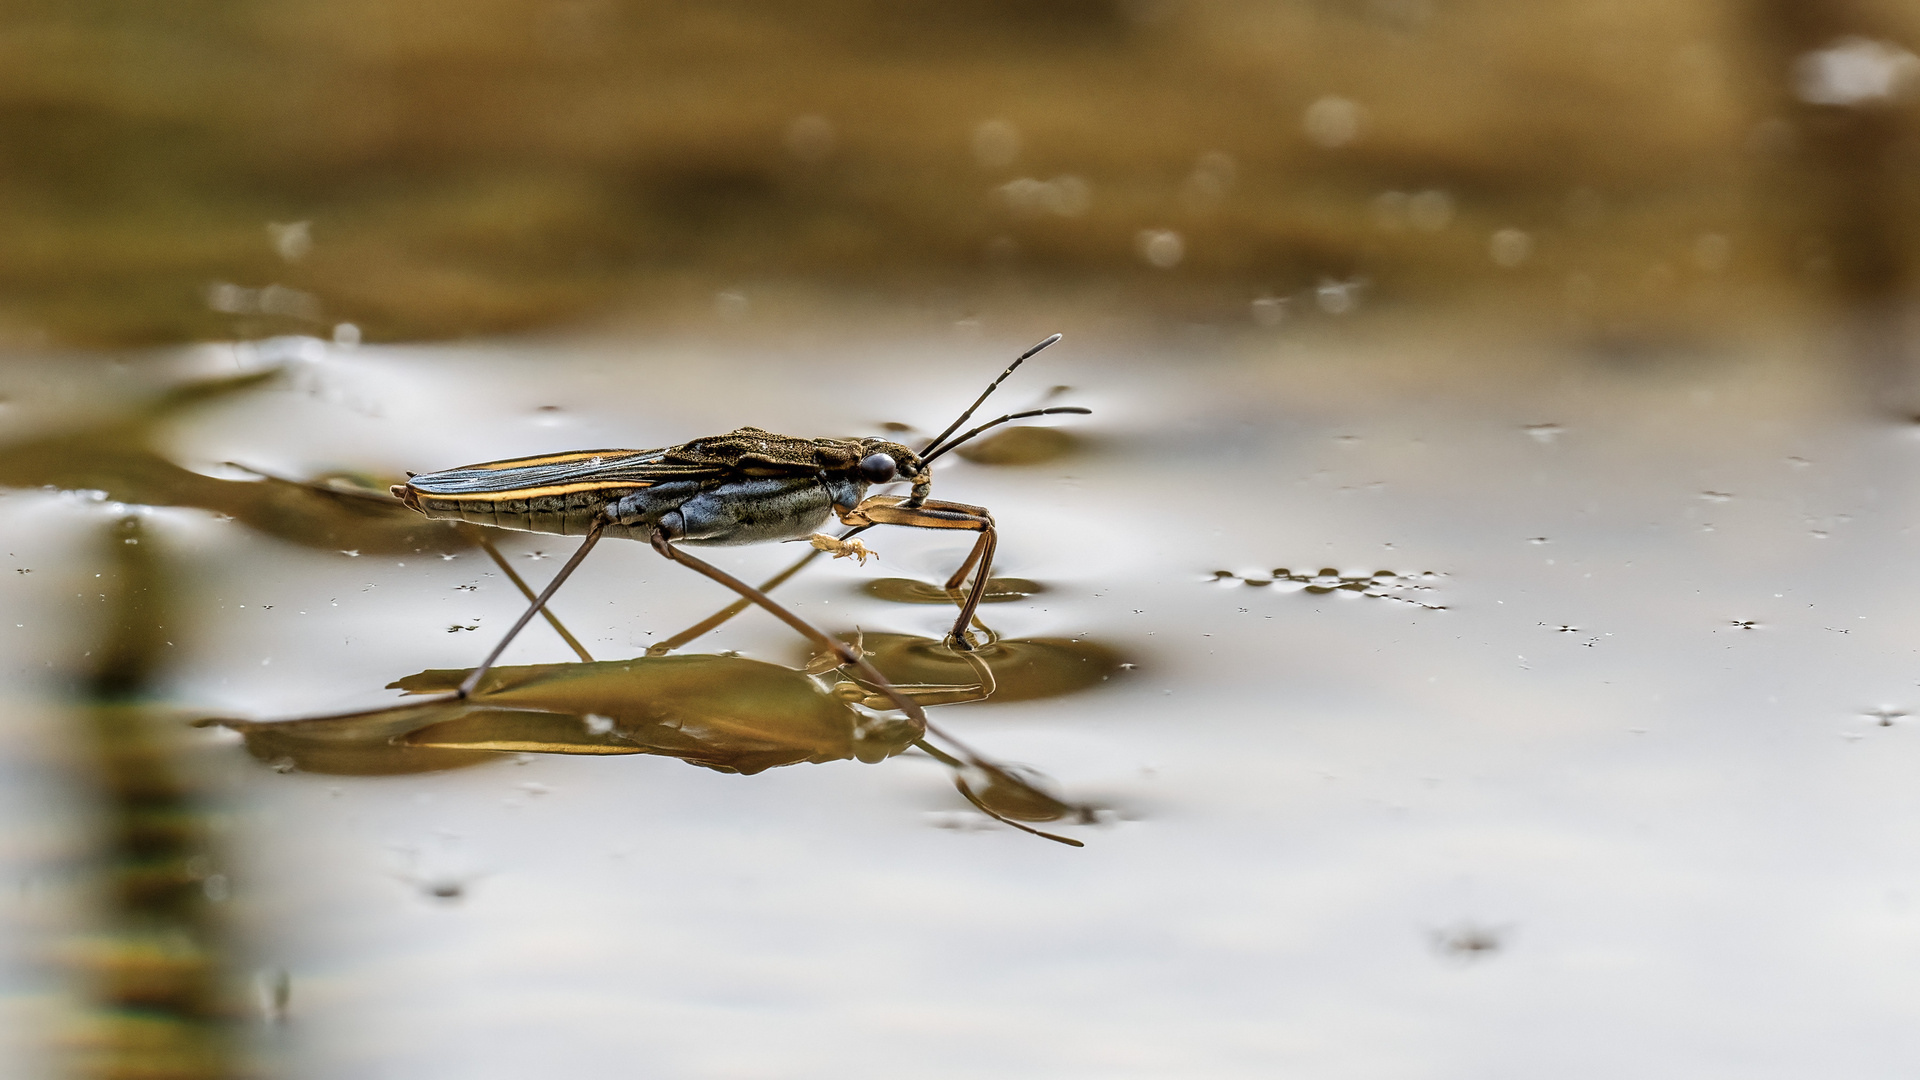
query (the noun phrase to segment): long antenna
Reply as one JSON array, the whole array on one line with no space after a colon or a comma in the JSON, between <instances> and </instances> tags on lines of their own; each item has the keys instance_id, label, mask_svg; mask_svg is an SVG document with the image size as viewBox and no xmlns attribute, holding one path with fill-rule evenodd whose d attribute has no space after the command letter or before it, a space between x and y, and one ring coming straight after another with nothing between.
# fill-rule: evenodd
<instances>
[{"instance_id":1,"label":"long antenna","mask_svg":"<svg viewBox=\"0 0 1920 1080\"><path fill-rule=\"evenodd\" d=\"M945 444L930 447L922 452L921 459L923 463L928 463L987 430L1009 421L1037 416L1061 414L1091 414L1092 409L1068 406L1043 408L1008 414L974 428Z\"/></svg>"},{"instance_id":2,"label":"long antenna","mask_svg":"<svg viewBox=\"0 0 1920 1080\"><path fill-rule=\"evenodd\" d=\"M1063 334L1055 333L1027 350L1022 354L986 388L980 396L946 429L927 444L928 451L936 447L970 418L981 404L1024 362L1039 352L1062 339Z\"/></svg>"}]
</instances>

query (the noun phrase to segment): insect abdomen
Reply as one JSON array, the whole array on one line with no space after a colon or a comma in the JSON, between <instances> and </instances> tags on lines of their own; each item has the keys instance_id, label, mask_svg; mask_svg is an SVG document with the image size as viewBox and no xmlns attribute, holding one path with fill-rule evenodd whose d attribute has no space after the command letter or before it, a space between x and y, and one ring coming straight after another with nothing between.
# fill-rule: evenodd
<instances>
[{"instance_id":1,"label":"insect abdomen","mask_svg":"<svg viewBox=\"0 0 1920 1080\"><path fill-rule=\"evenodd\" d=\"M486 497L433 495L408 488L407 503L430 518L462 520L483 525L513 530L564 535L584 535L591 523L609 503L625 492L590 491L522 496L498 496Z\"/></svg>"}]
</instances>

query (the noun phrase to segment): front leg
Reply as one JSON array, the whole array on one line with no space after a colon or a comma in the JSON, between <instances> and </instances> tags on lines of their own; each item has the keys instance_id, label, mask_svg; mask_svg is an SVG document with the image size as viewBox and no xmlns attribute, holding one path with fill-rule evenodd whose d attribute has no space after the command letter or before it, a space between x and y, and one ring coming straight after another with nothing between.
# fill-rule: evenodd
<instances>
[{"instance_id":1,"label":"front leg","mask_svg":"<svg viewBox=\"0 0 1920 1080\"><path fill-rule=\"evenodd\" d=\"M850 526L896 525L912 527L977 531L980 535L968 557L946 584L948 590L957 590L972 571L975 579L950 635L954 648L964 651L972 650L966 634L989 581L992 561L997 545L997 533L989 511L982 507L936 500L915 501L902 496L872 496L853 508L834 507L840 519Z\"/></svg>"}]
</instances>

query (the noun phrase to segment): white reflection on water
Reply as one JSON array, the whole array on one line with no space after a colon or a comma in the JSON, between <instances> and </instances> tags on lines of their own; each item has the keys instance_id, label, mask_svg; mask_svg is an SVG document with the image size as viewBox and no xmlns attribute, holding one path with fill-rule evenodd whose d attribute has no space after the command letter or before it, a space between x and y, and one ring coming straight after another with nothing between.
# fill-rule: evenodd
<instances>
[{"instance_id":1,"label":"white reflection on water","mask_svg":"<svg viewBox=\"0 0 1920 1080\"><path fill-rule=\"evenodd\" d=\"M1099 454L1024 471L952 463L935 493L992 507L1003 530L1000 573L1046 582L1050 592L986 611L1006 635L1086 635L1121 649L1138 667L1100 692L940 713L962 736L1122 812L1079 852L971 823L931 762L793 767L743 779L664 760L547 758L447 774L377 779L281 775L233 755L249 867L234 888L272 966L288 970L297 1077L1208 1077L1699 1076L1799 1077L1849 1068L1879 1076L1920 1063L1907 1029L1920 1013L1920 745L1906 713L1920 701L1920 616L1907 596L1913 432L1848 418L1831 368L1764 355L1718 360L1677 352L1636 368L1579 354L1446 366L1458 348L1397 339L1377 352L1261 337L1204 355L1122 348L1084 334L1047 353L1026 386L1072 383ZM739 425L838 436L899 419L935 431L1001 363L999 352L864 343L842 352L620 342L337 353L287 392L178 432L179 453L293 473L350 465L426 469L570 446L660 445ZM265 717L370 703L390 677L466 662L517 608L481 559L345 560L166 515L223 610L190 651L181 697ZM606 546L556 606L596 652L637 651L728 599L630 543ZM857 589L873 575L942 574L963 549L934 535L872 536L881 564L820 566L782 591L801 610L837 626L938 634L941 608L880 603ZM1247 586L1276 571L1439 576L1438 609L1340 590ZM770 621L746 615L700 646L784 659L794 646ZM459 854L460 897L430 897L395 867L422 852ZM723 552L731 568L770 572L790 551ZM508 660L562 660L559 641L531 635ZM10 533L44 503L12 497ZM549 404L575 422L559 434L538 420Z\"/></svg>"}]
</instances>

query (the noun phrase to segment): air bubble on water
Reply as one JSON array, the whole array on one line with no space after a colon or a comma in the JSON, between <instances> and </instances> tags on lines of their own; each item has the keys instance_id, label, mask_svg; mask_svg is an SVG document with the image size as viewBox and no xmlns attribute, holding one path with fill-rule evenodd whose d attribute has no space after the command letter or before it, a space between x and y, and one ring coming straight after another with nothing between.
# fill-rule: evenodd
<instances>
[{"instance_id":1,"label":"air bubble on water","mask_svg":"<svg viewBox=\"0 0 1920 1080\"><path fill-rule=\"evenodd\" d=\"M1048 209L1062 217L1075 217L1085 213L1090 208L1091 188L1087 181L1078 176L1064 175L1050 180L1046 199Z\"/></svg>"},{"instance_id":2,"label":"air bubble on water","mask_svg":"<svg viewBox=\"0 0 1920 1080\"><path fill-rule=\"evenodd\" d=\"M1526 542L1535 545L1544 545L1551 542L1550 538L1545 536L1529 537Z\"/></svg>"},{"instance_id":3,"label":"air bubble on water","mask_svg":"<svg viewBox=\"0 0 1920 1080\"><path fill-rule=\"evenodd\" d=\"M1722 503L1730 501L1734 498L1734 494L1709 490L1700 492L1700 498L1710 502Z\"/></svg>"},{"instance_id":4,"label":"air bubble on water","mask_svg":"<svg viewBox=\"0 0 1920 1080\"><path fill-rule=\"evenodd\" d=\"M1165 229L1142 229L1135 236L1136 248L1142 259L1156 268L1170 269L1179 265L1185 257L1185 243L1180 233Z\"/></svg>"},{"instance_id":5,"label":"air bubble on water","mask_svg":"<svg viewBox=\"0 0 1920 1080\"><path fill-rule=\"evenodd\" d=\"M1238 170L1237 163L1232 156L1220 151L1213 151L1202 155L1182 186L1181 196L1184 204L1189 210L1202 211L1210 208L1224 199L1237 179Z\"/></svg>"},{"instance_id":6,"label":"air bubble on water","mask_svg":"<svg viewBox=\"0 0 1920 1080\"><path fill-rule=\"evenodd\" d=\"M1845 36L1822 49L1802 55L1795 63L1795 91L1800 100L1810 104L1853 107L1892 100L1920 77L1920 58L1898 44L1856 36Z\"/></svg>"},{"instance_id":7,"label":"air bubble on water","mask_svg":"<svg viewBox=\"0 0 1920 1080\"><path fill-rule=\"evenodd\" d=\"M1524 426L1523 430L1538 443L1545 444L1552 444L1567 430L1563 425L1556 423L1542 423Z\"/></svg>"},{"instance_id":8,"label":"air bubble on water","mask_svg":"<svg viewBox=\"0 0 1920 1080\"><path fill-rule=\"evenodd\" d=\"M1506 269L1515 269L1527 262L1534 250L1534 241L1532 236L1521 229L1510 227L1498 230L1490 237L1488 245L1489 256L1496 265Z\"/></svg>"},{"instance_id":9,"label":"air bubble on water","mask_svg":"<svg viewBox=\"0 0 1920 1080\"><path fill-rule=\"evenodd\" d=\"M1079 176L1067 175L1044 181L1029 177L1022 177L1002 185L997 189L1004 203L1019 216L1035 217L1050 213L1062 217L1078 217L1090 208L1091 186Z\"/></svg>"},{"instance_id":10,"label":"air bubble on water","mask_svg":"<svg viewBox=\"0 0 1920 1080\"><path fill-rule=\"evenodd\" d=\"M1286 318L1289 302L1287 298L1264 295L1251 301L1251 313L1253 321L1260 326L1270 328L1279 326Z\"/></svg>"},{"instance_id":11,"label":"air bubble on water","mask_svg":"<svg viewBox=\"0 0 1920 1080\"><path fill-rule=\"evenodd\" d=\"M289 223L269 222L266 227L270 241L276 253L286 262L299 262L312 250L311 221L298 221Z\"/></svg>"},{"instance_id":12,"label":"air bubble on water","mask_svg":"<svg viewBox=\"0 0 1920 1080\"><path fill-rule=\"evenodd\" d=\"M310 293L275 284L256 289L227 282L213 282L206 287L204 295L209 308L220 313L238 315L267 314L317 322L321 320L321 306L318 298Z\"/></svg>"},{"instance_id":13,"label":"air bubble on water","mask_svg":"<svg viewBox=\"0 0 1920 1080\"><path fill-rule=\"evenodd\" d=\"M1303 129L1310 140L1323 147L1335 148L1349 144L1359 137L1364 119L1364 109L1357 103L1341 96L1329 95L1315 100L1304 110L1302 118Z\"/></svg>"},{"instance_id":14,"label":"air bubble on water","mask_svg":"<svg viewBox=\"0 0 1920 1080\"><path fill-rule=\"evenodd\" d=\"M1358 306L1359 293L1366 283L1364 279L1358 278L1343 281L1323 278L1315 290L1316 303L1321 310L1330 315L1340 316L1350 313Z\"/></svg>"}]
</instances>

